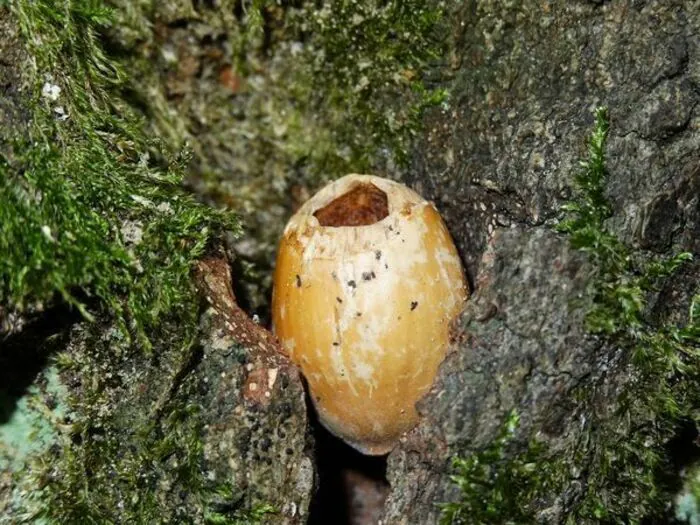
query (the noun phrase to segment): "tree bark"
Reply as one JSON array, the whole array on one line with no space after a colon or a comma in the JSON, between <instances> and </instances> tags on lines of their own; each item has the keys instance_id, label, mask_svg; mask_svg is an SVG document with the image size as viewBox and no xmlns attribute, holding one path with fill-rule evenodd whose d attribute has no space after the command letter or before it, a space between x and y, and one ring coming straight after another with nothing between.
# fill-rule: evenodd
<instances>
[{"instance_id":1,"label":"tree bark","mask_svg":"<svg viewBox=\"0 0 700 525\"><path fill-rule=\"evenodd\" d=\"M584 519L577 512L598 475L593 458L615 444L601 439L593 451L587 443L600 425L620 426L613 440L627 440L654 422L614 423L624 411L622 395L640 376L625 345L586 333L584 320L593 303L595 264L552 228L562 216L561 206L575 194L573 179L580 159L586 158L585 142L593 126L593 107L608 106L610 118L605 194L613 210L605 226L632 248L633 257L645 260L682 251L699 255L700 123L700 5L696 2L617 1L607 2L470 2L453 12L454 44L451 69L441 71L451 95L448 108L432 111L414 157L409 182L437 203L462 253L475 292L456 331L454 350L443 364L433 391L420 405L422 422L389 457L389 479L392 489L385 511L385 523L437 523L440 513L437 502L458 501L461 496L447 475L452 456L468 457L495 441L510 410L517 410L521 420L510 456L520 455L534 437L548 450L537 469L563 461L571 467L556 489L532 504L537 523L559 523L631 519L636 499L619 494L632 488L608 486L601 498L619 496L618 514ZM700 265L692 262L664 283L662 293L651 295L646 317L657 326L688 323L687 310L700 282ZM696 446L666 437L650 445L662 455L676 455L676 472L698 452Z\"/></svg>"}]
</instances>

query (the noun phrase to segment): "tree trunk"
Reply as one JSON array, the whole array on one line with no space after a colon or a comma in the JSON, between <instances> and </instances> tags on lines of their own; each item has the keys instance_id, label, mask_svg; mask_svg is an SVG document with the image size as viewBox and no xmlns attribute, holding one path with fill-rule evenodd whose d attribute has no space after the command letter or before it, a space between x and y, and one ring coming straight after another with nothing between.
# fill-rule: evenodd
<instances>
[{"instance_id":1,"label":"tree trunk","mask_svg":"<svg viewBox=\"0 0 700 525\"><path fill-rule=\"evenodd\" d=\"M215 217L187 231L198 206L188 204L171 215L175 239L145 268L126 269L135 281L186 254L194 238L206 246L189 263L194 294L185 309L153 301L153 346L149 353L124 337L137 331L124 281L68 281L68 295L33 293L12 306L0 303L0 396L0 510L14 523L44 518L58 522L306 523L318 473L301 378L270 333L247 317L235 299L265 319L276 240L292 210L325 180L362 170L400 179L437 204L458 247L473 292L464 313L454 324L452 348L430 393L419 403L420 422L388 456L389 492L382 524L481 523L661 523L674 518L673 500L698 455L696 422L700 396L700 263L682 257L700 251L700 1L518 1L329 3L281 2L109 2L114 12L102 13L93 2L66 0L48 17L54 2L17 0L0 9L0 183L13 182L42 207L41 194L32 188L35 153L56 147L61 183L76 184L75 165L89 171L95 139L108 166L132 169L152 200L167 183L171 168L152 136L172 151L189 142L194 156L188 183L205 201L235 207L249 223L244 237L233 239ZM148 226L187 196L176 191L156 209L113 212L107 202L83 204L105 220L118 271ZM0 264L0 300L12 278ZM74 144L64 142L63 126L73 126ZM58 43L49 28L68 27ZM70 305L88 305L96 320ZM94 183L118 177L107 169ZM260 274L245 270L252 261Z\"/></svg>"},{"instance_id":2,"label":"tree trunk","mask_svg":"<svg viewBox=\"0 0 700 525\"><path fill-rule=\"evenodd\" d=\"M457 328L454 352L445 360L432 393L421 403L422 422L389 457L390 494L385 513L386 523L435 523L441 513L435 502L459 501L463 496L447 475L452 456L470 457L497 440L511 409L519 414L519 425L484 487L475 484L470 489L498 510L491 522L504 523L519 516L512 505L529 505L529 520L542 523L629 522L643 518L655 523L668 519L670 495L677 487L681 466L689 465L698 452L691 406L697 407L697 396L686 397L697 385L697 337L689 343L688 354L674 350L670 356L648 339L629 334L637 329L620 305L605 312L615 329L608 334L585 329L587 316L612 288L630 285L650 261L684 252L699 255L700 132L700 8L698 2L534 2L467 2L452 15L455 34L451 70L442 71L451 96L449 107L431 112L408 181L438 204L463 255L475 291ZM563 218L562 205L582 195L573 177L582 170L577 163L587 158L586 141L593 130L595 106L607 106L610 120L604 193L611 211L602 228L628 245L634 263L621 274L602 276L600 252L591 244L578 251L554 227ZM665 339L669 326L687 326L690 303L700 284L700 264L689 263L644 295L648 302L640 311L644 333ZM495 499L499 477L512 480L511 493ZM534 463L531 481L518 476L519 461ZM686 407L670 416L660 407L674 399ZM677 357L688 363L684 374L666 365ZM465 523L478 520L477 514L464 515ZM657 359L665 364L649 366L645 359ZM533 445L543 450L533 457Z\"/></svg>"}]
</instances>

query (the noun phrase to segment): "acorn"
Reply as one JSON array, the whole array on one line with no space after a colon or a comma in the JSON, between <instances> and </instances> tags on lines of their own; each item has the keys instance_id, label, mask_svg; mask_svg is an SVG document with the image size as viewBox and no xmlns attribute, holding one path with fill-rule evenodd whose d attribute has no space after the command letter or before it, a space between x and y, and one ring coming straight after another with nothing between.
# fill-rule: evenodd
<instances>
[{"instance_id":1,"label":"acorn","mask_svg":"<svg viewBox=\"0 0 700 525\"><path fill-rule=\"evenodd\" d=\"M274 278L272 309L274 331L307 380L311 398L321 422L328 430L365 454L380 455L390 451L403 433L413 428L419 419L414 405L430 388L448 348L450 323L463 309L468 290L460 259L449 232L433 204L402 184L375 176L351 174L336 180L319 191L299 209L286 226L279 248Z\"/></svg>"}]
</instances>

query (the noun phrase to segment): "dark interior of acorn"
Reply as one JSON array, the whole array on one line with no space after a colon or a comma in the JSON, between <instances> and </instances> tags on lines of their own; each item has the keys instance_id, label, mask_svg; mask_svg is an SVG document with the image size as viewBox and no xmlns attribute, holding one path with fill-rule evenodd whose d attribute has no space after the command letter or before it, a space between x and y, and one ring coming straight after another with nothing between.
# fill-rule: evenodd
<instances>
[{"instance_id":1,"label":"dark interior of acorn","mask_svg":"<svg viewBox=\"0 0 700 525\"><path fill-rule=\"evenodd\" d=\"M371 183L358 183L345 193L333 200L325 206L315 211L313 215L317 218L321 226L337 227L350 226L361 226L370 225L380 221L389 215L388 198L385 192Z\"/></svg>"}]
</instances>

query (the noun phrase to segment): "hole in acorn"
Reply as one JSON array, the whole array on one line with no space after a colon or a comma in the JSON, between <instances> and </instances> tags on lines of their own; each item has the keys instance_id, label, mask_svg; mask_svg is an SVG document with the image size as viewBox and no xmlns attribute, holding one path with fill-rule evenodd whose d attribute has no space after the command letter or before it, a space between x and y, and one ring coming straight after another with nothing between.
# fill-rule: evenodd
<instances>
[{"instance_id":1,"label":"hole in acorn","mask_svg":"<svg viewBox=\"0 0 700 525\"><path fill-rule=\"evenodd\" d=\"M335 199L325 206L315 211L313 215L317 218L321 226L337 227L350 226L361 226L370 225L380 221L389 215L388 200L386 193L371 183L358 183L345 193Z\"/></svg>"}]
</instances>

